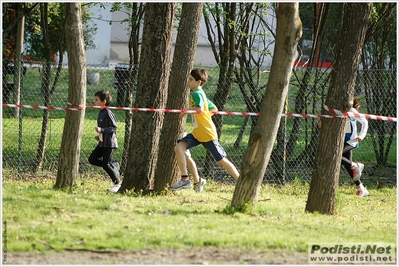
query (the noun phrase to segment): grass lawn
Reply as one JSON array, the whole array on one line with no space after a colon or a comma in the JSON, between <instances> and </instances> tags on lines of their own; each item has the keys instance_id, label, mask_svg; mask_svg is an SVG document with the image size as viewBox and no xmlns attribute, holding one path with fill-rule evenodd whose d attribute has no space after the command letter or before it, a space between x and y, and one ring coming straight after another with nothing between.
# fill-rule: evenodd
<instances>
[{"instance_id":1,"label":"grass lawn","mask_svg":"<svg viewBox=\"0 0 399 267\"><path fill-rule=\"evenodd\" d=\"M228 212L235 185L217 183L209 180L203 192L199 194L191 190L183 190L156 196L145 196L129 193L125 195L108 193L106 189L112 185L100 175L80 177L78 184L71 190L53 190L54 177L42 178L26 178L18 180L14 177L3 177L2 186L2 207L3 225L7 234L7 250L11 252L36 250L43 251L51 250L62 251L66 249L127 250L161 248L176 248L214 246L222 248L232 248L243 251L252 250L268 252L274 250L297 252L306 252L309 244L320 243L343 243L348 242L367 243L396 243L397 231L397 196L396 187L389 186L381 188L369 186L370 197L361 198L356 196L354 186L341 185L338 190L336 215L332 216L308 213L304 211L306 203L309 184L297 182L288 183L283 187L266 184L262 185L258 205L251 214Z\"/></svg>"}]
</instances>

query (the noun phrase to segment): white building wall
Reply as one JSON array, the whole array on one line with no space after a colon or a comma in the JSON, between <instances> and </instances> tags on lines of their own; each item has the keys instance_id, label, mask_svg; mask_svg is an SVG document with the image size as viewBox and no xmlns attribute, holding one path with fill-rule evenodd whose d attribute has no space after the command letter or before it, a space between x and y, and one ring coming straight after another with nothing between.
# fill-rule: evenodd
<instances>
[{"instance_id":1,"label":"white building wall","mask_svg":"<svg viewBox=\"0 0 399 267\"><path fill-rule=\"evenodd\" d=\"M96 5L92 6L91 12L93 13L92 17L95 18L93 22L97 24L98 30L94 36L93 40L97 48L93 49L86 50L86 58L87 64L91 64L108 65L110 62L111 33L111 27L108 21L112 20L112 15L110 11L113 3L103 3L106 8L104 9Z\"/></svg>"},{"instance_id":2,"label":"white building wall","mask_svg":"<svg viewBox=\"0 0 399 267\"><path fill-rule=\"evenodd\" d=\"M102 3L106 6L106 10L97 6L93 6L91 10L93 20L92 24L93 23L97 24L98 29L96 33L93 37L93 42L97 48L91 49L86 50L86 65L101 65L108 66L110 63L111 37L111 27L108 22L112 20L112 14L110 10L112 6L112 3ZM68 58L65 52L63 61L66 65L68 62Z\"/></svg>"},{"instance_id":3,"label":"white building wall","mask_svg":"<svg viewBox=\"0 0 399 267\"><path fill-rule=\"evenodd\" d=\"M129 63L129 57L128 44L130 31L128 22L122 23L122 20L126 19L129 15L122 11L117 11L112 14L112 20L113 22L111 28L111 32L110 55L110 64L123 63Z\"/></svg>"}]
</instances>

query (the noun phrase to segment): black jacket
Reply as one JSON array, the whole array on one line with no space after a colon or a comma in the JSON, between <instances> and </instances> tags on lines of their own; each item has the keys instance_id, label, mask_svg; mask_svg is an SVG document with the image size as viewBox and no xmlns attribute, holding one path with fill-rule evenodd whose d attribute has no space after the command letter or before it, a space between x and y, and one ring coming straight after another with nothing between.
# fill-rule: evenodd
<instances>
[{"instance_id":1,"label":"black jacket","mask_svg":"<svg viewBox=\"0 0 399 267\"><path fill-rule=\"evenodd\" d=\"M101 129L101 131L100 136L102 133L102 143L100 140L98 145L101 147L116 148L118 148L118 145L116 133L117 127L115 115L107 108L103 108L105 109L100 110L98 115L97 124Z\"/></svg>"}]
</instances>

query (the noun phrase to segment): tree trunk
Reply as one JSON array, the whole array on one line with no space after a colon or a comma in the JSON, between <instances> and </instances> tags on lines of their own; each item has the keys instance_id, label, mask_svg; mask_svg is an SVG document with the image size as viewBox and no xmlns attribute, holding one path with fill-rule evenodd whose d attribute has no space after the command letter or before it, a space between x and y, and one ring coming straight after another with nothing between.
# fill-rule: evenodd
<instances>
[{"instance_id":1,"label":"tree trunk","mask_svg":"<svg viewBox=\"0 0 399 267\"><path fill-rule=\"evenodd\" d=\"M174 24L176 3L146 3L145 11L143 35L136 101L137 107L161 108L165 108L167 99L167 89L170 72L170 62L172 46L173 28ZM122 185L119 191L123 193L127 190L142 191L147 191L153 188L156 167L158 159L159 140L162 127L164 114L157 112L134 112L133 116L132 131L129 143L129 151L127 165Z\"/></svg>"},{"instance_id":2,"label":"tree trunk","mask_svg":"<svg viewBox=\"0 0 399 267\"><path fill-rule=\"evenodd\" d=\"M193 66L200 26L203 3L183 3L181 17L179 25L172 67L172 73L170 78L167 104L166 108L171 109L179 108L188 109L189 89L187 85L187 81L190 71ZM162 137L160 141L159 152L159 157L155 176L154 191L159 192L165 189L168 184L174 184L180 175L174 152L174 147L178 138L183 136L185 125L185 120L178 120L178 114L172 113L166 113L164 119L164 124L162 130Z\"/></svg>"},{"instance_id":3,"label":"tree trunk","mask_svg":"<svg viewBox=\"0 0 399 267\"><path fill-rule=\"evenodd\" d=\"M69 74L68 93L68 102L83 107L86 105L86 60L83 36L81 7L81 3L65 3L66 35L66 39L68 50L68 70ZM66 111L66 115L60 151L57 175L55 187L71 187L76 184L78 176L81 143L84 123L85 109L77 111Z\"/></svg>"},{"instance_id":4,"label":"tree trunk","mask_svg":"<svg viewBox=\"0 0 399 267\"><path fill-rule=\"evenodd\" d=\"M46 60L43 65L43 69L42 86L41 90L44 98L44 106L49 106L51 101L50 89L51 71L51 46L49 41L48 16L48 3L41 3L40 5L41 23L43 35L43 45L45 50ZM50 117L49 110L45 109L43 112L42 126L41 131L41 135L39 140L37 153L36 156L36 162L34 172L36 172L42 169L43 163L45 156L47 137L47 129L49 117Z\"/></svg>"},{"instance_id":5,"label":"tree trunk","mask_svg":"<svg viewBox=\"0 0 399 267\"><path fill-rule=\"evenodd\" d=\"M356 69L358 68L361 49L362 49L369 19L372 5L371 3L350 3L345 5L342 27L338 43L334 66L331 75L331 81L326 100L326 105L332 108L344 111L348 111L352 105L356 75ZM322 119L322 127L316 153L314 166L306 208L308 212L318 212L324 214L334 214L336 203L336 192L338 184L344 138L344 130L346 119Z\"/></svg>"},{"instance_id":6,"label":"tree trunk","mask_svg":"<svg viewBox=\"0 0 399 267\"><path fill-rule=\"evenodd\" d=\"M24 45L23 47L24 42L25 20L25 16L22 16L20 20L18 21L17 30L16 43L15 50L14 73L14 104L21 104L21 99L22 81L23 69L22 56L24 49ZM15 118L22 118L22 111L18 107L12 110ZM23 12L20 10L24 9L25 3L19 3L18 6L18 14L21 14Z\"/></svg>"},{"instance_id":7,"label":"tree trunk","mask_svg":"<svg viewBox=\"0 0 399 267\"><path fill-rule=\"evenodd\" d=\"M231 206L238 210L244 210L248 208L256 206L259 191L267 165L269 161L280 122L289 84L292 68L297 55L297 44L302 34L302 27L298 12L299 3L281 3L277 18L276 42L269 79L259 116L258 122L250 137L248 148L243 159L240 175L234 193Z\"/></svg>"},{"instance_id":8,"label":"tree trunk","mask_svg":"<svg viewBox=\"0 0 399 267\"><path fill-rule=\"evenodd\" d=\"M287 132L287 117L283 116L280 121L279 126L277 133L276 140L276 146L275 150L273 150L271 155L273 155L273 152L276 157L271 159L274 160L276 172L276 178L279 180L280 184L284 184L286 180L286 173L287 175L286 168L286 158L287 160L286 154ZM287 113L287 106L288 100L286 97L284 107L283 113Z\"/></svg>"},{"instance_id":9,"label":"tree trunk","mask_svg":"<svg viewBox=\"0 0 399 267\"><path fill-rule=\"evenodd\" d=\"M234 148L239 149L241 148L241 144L243 140L244 135L249 123L249 116L246 116L239 132L236 141L234 143Z\"/></svg>"}]
</instances>

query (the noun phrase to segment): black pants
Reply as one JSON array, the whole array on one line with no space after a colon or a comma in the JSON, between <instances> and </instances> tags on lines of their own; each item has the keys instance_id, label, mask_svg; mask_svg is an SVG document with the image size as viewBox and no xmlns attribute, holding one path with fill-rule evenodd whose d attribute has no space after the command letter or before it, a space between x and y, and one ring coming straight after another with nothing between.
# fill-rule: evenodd
<instances>
[{"instance_id":1,"label":"black pants","mask_svg":"<svg viewBox=\"0 0 399 267\"><path fill-rule=\"evenodd\" d=\"M351 178L353 178L353 171L351 170L352 162L352 150L356 147L354 147L350 145L345 142L342 154L341 163L347 171Z\"/></svg>"},{"instance_id":2,"label":"black pants","mask_svg":"<svg viewBox=\"0 0 399 267\"><path fill-rule=\"evenodd\" d=\"M115 184L119 184L120 182L120 175L118 170L117 167L112 164L112 158L114 153L116 149L114 148L109 148L101 147L97 145L95 149L92 152L88 160L90 164L97 166L102 167L105 171L110 177L114 183Z\"/></svg>"}]
</instances>

